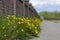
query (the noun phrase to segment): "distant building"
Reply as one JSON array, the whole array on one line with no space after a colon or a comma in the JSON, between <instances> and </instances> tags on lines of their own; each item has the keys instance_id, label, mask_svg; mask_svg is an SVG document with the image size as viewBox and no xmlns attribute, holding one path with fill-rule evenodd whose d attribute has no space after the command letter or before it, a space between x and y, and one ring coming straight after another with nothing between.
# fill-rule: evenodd
<instances>
[{"instance_id":1,"label":"distant building","mask_svg":"<svg viewBox=\"0 0 60 40\"><path fill-rule=\"evenodd\" d=\"M32 4L29 3L29 0L0 0L0 13L7 14L12 14L10 15L15 14L17 17L18 15L21 16L19 15L26 16L35 17L39 17L38 13L36 11L33 7Z\"/></svg>"}]
</instances>

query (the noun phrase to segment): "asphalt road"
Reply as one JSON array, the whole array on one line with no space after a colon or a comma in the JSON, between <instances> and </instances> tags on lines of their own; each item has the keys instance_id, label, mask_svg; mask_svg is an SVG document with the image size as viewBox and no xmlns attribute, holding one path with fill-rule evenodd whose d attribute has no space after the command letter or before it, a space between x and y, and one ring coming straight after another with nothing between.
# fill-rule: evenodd
<instances>
[{"instance_id":1,"label":"asphalt road","mask_svg":"<svg viewBox=\"0 0 60 40\"><path fill-rule=\"evenodd\" d=\"M56 23L49 21L43 21L41 29L42 29L40 35L39 33L39 38L35 38L31 40L60 40L60 21L57 23Z\"/></svg>"}]
</instances>

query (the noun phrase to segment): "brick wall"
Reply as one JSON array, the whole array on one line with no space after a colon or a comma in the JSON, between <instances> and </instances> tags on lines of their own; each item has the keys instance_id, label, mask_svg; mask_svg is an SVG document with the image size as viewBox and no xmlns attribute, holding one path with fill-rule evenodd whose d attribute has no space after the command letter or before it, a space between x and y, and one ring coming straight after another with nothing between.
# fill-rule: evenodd
<instances>
[{"instance_id":1,"label":"brick wall","mask_svg":"<svg viewBox=\"0 0 60 40\"><path fill-rule=\"evenodd\" d=\"M39 17L38 13L36 11L33 6L29 3L29 0L0 0L0 13L5 14L15 14L17 16L24 16L35 17Z\"/></svg>"},{"instance_id":2,"label":"brick wall","mask_svg":"<svg viewBox=\"0 0 60 40\"><path fill-rule=\"evenodd\" d=\"M11 0L0 0L0 12L3 14L13 14L13 10L14 12L13 7L14 9L13 5L13 1Z\"/></svg>"}]
</instances>

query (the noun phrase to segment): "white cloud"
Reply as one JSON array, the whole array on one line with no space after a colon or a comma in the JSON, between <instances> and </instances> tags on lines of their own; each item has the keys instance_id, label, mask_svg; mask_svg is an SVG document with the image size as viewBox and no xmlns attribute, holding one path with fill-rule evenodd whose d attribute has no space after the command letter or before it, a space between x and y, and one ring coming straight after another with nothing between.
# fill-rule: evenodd
<instances>
[{"instance_id":1,"label":"white cloud","mask_svg":"<svg viewBox=\"0 0 60 40\"><path fill-rule=\"evenodd\" d=\"M40 5L41 6L45 4L57 5L60 4L60 0L30 0L30 4L31 3L34 5L32 6Z\"/></svg>"},{"instance_id":2,"label":"white cloud","mask_svg":"<svg viewBox=\"0 0 60 40\"><path fill-rule=\"evenodd\" d=\"M30 0L30 3L32 3L36 10L39 11L48 11L46 10L50 11L54 11L56 10L60 11L60 0Z\"/></svg>"}]
</instances>

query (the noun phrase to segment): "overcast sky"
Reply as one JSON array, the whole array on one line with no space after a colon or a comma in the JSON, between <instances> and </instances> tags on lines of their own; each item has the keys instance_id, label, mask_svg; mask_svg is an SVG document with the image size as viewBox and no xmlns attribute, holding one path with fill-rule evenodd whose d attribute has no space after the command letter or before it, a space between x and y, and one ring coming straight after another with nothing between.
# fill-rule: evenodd
<instances>
[{"instance_id":1,"label":"overcast sky","mask_svg":"<svg viewBox=\"0 0 60 40\"><path fill-rule=\"evenodd\" d=\"M32 4L38 12L43 11L57 11L55 10L60 11L60 0L30 0L30 4L31 2Z\"/></svg>"}]
</instances>

